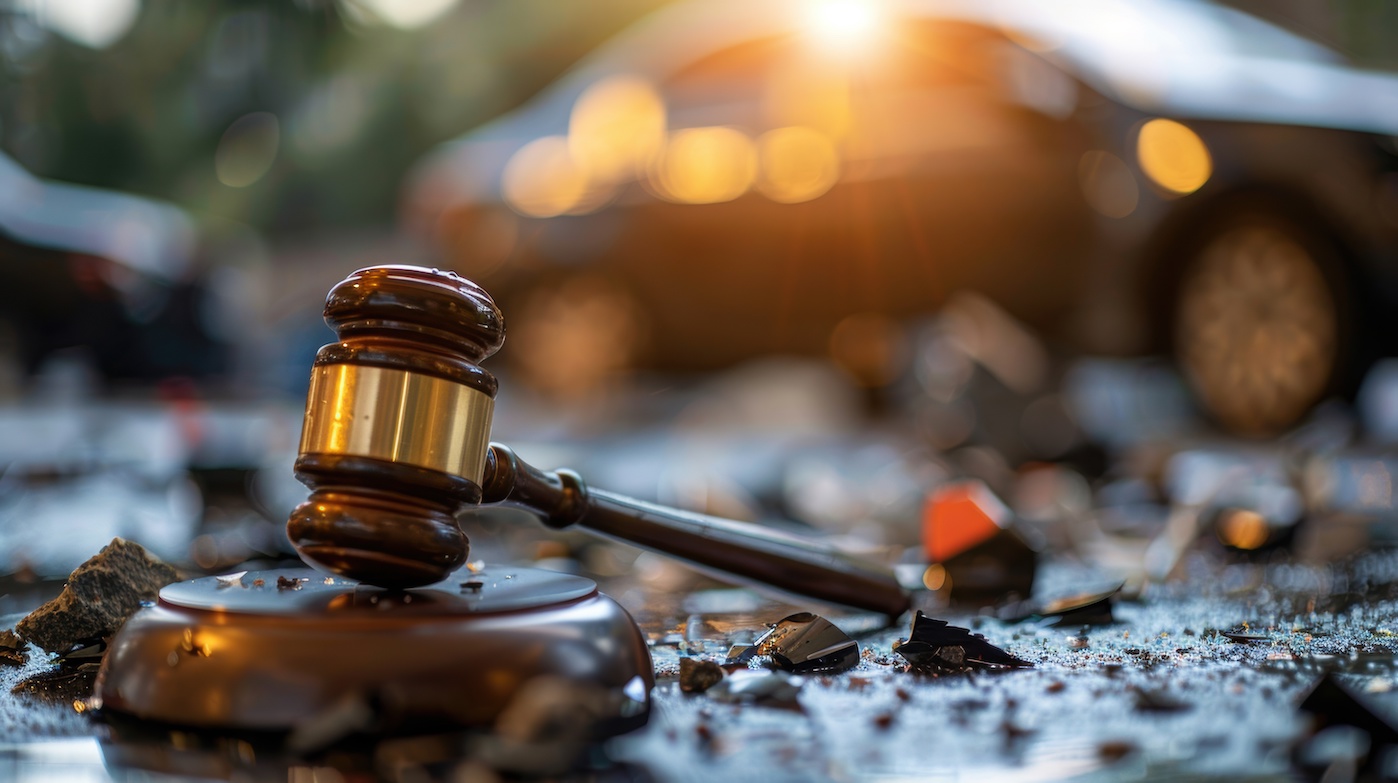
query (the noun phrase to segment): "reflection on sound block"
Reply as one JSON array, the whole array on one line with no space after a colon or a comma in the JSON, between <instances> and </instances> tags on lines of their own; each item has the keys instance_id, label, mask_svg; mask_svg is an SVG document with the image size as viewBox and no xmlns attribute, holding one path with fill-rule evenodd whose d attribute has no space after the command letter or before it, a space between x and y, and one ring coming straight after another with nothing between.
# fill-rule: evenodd
<instances>
[{"instance_id":1,"label":"reflection on sound block","mask_svg":"<svg viewBox=\"0 0 1398 783\"><path fill-rule=\"evenodd\" d=\"M596 685L600 698L596 731L602 736L628 731L646 722L654 670L643 637L626 611L585 578L528 568L491 566L478 571L463 570L436 584L407 591L384 590L303 568L197 579L164 587L157 605L135 615L113 641L99 674L96 693L103 711L163 723L219 730L302 731L339 720L347 732L389 734L491 727L527 682L552 676Z\"/></svg>"}]
</instances>

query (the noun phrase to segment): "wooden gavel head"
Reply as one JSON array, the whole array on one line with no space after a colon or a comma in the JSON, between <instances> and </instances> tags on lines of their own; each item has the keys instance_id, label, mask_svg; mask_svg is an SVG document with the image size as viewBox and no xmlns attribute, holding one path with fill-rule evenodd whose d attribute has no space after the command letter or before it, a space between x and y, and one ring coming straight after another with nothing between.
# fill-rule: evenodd
<instances>
[{"instance_id":1,"label":"wooden gavel head","mask_svg":"<svg viewBox=\"0 0 1398 783\"><path fill-rule=\"evenodd\" d=\"M287 534L303 559L318 568L381 587L406 588L438 582L466 561L470 546L454 515L480 501L497 380L478 364L499 349L505 337L503 317L489 295L479 286L448 271L406 266L381 266L358 270L330 290L323 315L340 339L320 349L313 366L295 475L313 491L290 515Z\"/></svg>"}]
</instances>

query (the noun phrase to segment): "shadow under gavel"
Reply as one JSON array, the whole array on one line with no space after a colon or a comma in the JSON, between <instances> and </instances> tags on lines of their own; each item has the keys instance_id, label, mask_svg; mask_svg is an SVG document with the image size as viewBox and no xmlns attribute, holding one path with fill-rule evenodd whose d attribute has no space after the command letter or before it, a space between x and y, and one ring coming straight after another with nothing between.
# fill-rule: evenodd
<instances>
[{"instance_id":1,"label":"shadow under gavel","mask_svg":"<svg viewBox=\"0 0 1398 783\"><path fill-rule=\"evenodd\" d=\"M682 511L587 487L572 470L542 471L523 462L508 447L488 442L497 380L478 364L499 349L505 337L503 316L483 288L450 272L407 266L380 266L358 270L333 288L326 299L325 317L340 339L320 350L313 366L296 474L313 492L288 518L288 535L303 559L319 568L377 586L403 589L441 581L466 561L470 545L455 515L478 504L524 508L555 529L575 526L753 584L897 617L910 602L889 569L853 558L819 542L754 525Z\"/></svg>"}]
</instances>

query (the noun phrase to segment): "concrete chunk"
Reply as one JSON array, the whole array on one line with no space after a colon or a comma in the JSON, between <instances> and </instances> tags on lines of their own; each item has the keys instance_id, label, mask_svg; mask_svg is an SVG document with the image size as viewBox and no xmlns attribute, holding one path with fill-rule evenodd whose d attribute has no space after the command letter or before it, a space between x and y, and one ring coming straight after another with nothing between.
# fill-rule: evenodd
<instances>
[{"instance_id":1,"label":"concrete chunk","mask_svg":"<svg viewBox=\"0 0 1398 783\"><path fill-rule=\"evenodd\" d=\"M175 569L152 556L138 544L118 538L73 571L61 594L21 620L14 629L21 637L52 653L65 652L78 642L112 635L139 606L142 601L154 599L161 587L176 580Z\"/></svg>"}]
</instances>

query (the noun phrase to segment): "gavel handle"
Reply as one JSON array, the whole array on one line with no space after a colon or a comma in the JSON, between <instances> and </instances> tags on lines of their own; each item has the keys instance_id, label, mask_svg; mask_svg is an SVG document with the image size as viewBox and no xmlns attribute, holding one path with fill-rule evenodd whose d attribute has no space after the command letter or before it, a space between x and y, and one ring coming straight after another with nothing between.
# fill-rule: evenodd
<instances>
[{"instance_id":1,"label":"gavel handle","mask_svg":"<svg viewBox=\"0 0 1398 783\"><path fill-rule=\"evenodd\" d=\"M907 610L910 600L888 569L846 555L815 541L745 523L678 510L587 487L572 470L542 471L520 460L509 447L492 443L489 449L482 485L483 503L519 508L533 513L550 527L561 528L577 525L607 537L672 556L707 570L715 570L747 583L755 583L820 600L896 616Z\"/></svg>"}]
</instances>

